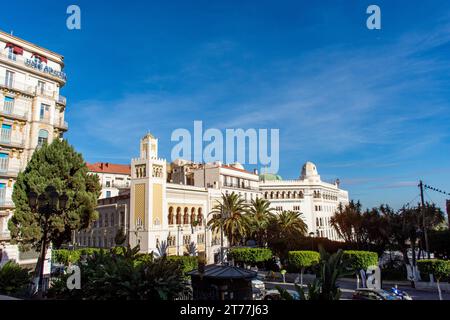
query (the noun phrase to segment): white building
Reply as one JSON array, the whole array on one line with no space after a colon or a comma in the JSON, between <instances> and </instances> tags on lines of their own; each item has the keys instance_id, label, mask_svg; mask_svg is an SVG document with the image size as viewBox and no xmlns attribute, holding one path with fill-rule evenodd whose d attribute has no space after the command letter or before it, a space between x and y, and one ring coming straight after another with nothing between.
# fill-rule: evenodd
<instances>
[{"instance_id":1,"label":"white building","mask_svg":"<svg viewBox=\"0 0 450 320\"><path fill-rule=\"evenodd\" d=\"M66 98L59 93L66 82L66 77L63 71L64 65L63 56L14 36L0 31L0 178L0 264L12 258L23 265L35 260L36 253L20 253L17 246L10 245L10 234L8 230L8 221L11 217L14 209L14 205L11 198L14 185L18 173L25 168L34 151L45 142L49 143L54 139L60 137L69 128L64 119L64 114L66 106Z\"/></svg>"},{"instance_id":2,"label":"white building","mask_svg":"<svg viewBox=\"0 0 450 320\"><path fill-rule=\"evenodd\" d=\"M300 212L308 227L308 232L318 236L338 240L337 235L330 225L330 219L339 203L348 204L348 192L339 188L339 182L329 183L322 181L314 164L309 161L304 165L299 180L282 180L279 176L268 174L258 176L257 172L249 172L240 164L225 165L220 162L198 164L179 159L170 164L158 157L158 140L148 133L140 142L140 157L131 160L131 184L129 193L123 192L117 196L101 199L97 208L101 216L91 229L79 232L75 239L81 246L110 247L115 245L114 240L119 231L123 231L129 244L133 246L139 244L142 252L148 253L157 250L157 245L167 241L169 255L181 255L186 252L186 246L192 243L196 245L199 255L205 255L209 264L217 261L220 249L220 234L212 232L205 227L209 214L224 194L237 193L248 203L253 199L264 197L270 201L273 208L279 211L288 210Z\"/></svg>"},{"instance_id":3,"label":"white building","mask_svg":"<svg viewBox=\"0 0 450 320\"><path fill-rule=\"evenodd\" d=\"M348 192L339 188L339 179L334 183L329 183L322 181L315 165L308 161L303 167L299 179L293 180L282 180L279 176L268 174L261 175L261 181L259 186L264 198L270 201L272 207L279 211L289 210L294 211L301 212L304 219L308 226L308 233L312 232L315 236L328 238L332 240L340 240L337 234L330 224L330 220L336 211L339 203L346 204L349 202Z\"/></svg>"}]
</instances>

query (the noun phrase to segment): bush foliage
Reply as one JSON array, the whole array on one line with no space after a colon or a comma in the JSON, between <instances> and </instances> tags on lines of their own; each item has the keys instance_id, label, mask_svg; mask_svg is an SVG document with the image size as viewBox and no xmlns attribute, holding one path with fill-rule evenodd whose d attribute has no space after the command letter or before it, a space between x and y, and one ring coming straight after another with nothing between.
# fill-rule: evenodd
<instances>
[{"instance_id":1,"label":"bush foliage","mask_svg":"<svg viewBox=\"0 0 450 320\"><path fill-rule=\"evenodd\" d=\"M433 274L435 278L439 281L443 279L448 279L450 276L450 261L448 260L434 259L426 259L422 260L418 260L417 263L420 272L426 275Z\"/></svg>"},{"instance_id":2,"label":"bush foliage","mask_svg":"<svg viewBox=\"0 0 450 320\"><path fill-rule=\"evenodd\" d=\"M271 250L266 248L233 248L228 252L229 257L233 259L238 263L243 263L253 265L260 263L265 262L271 259L273 255Z\"/></svg>"},{"instance_id":3,"label":"bush foliage","mask_svg":"<svg viewBox=\"0 0 450 320\"><path fill-rule=\"evenodd\" d=\"M180 264L184 274L198 268L198 260L199 260L197 256L168 256L166 260L178 262Z\"/></svg>"},{"instance_id":4,"label":"bush foliage","mask_svg":"<svg viewBox=\"0 0 450 320\"><path fill-rule=\"evenodd\" d=\"M26 292L27 286L31 280L31 276L29 270L21 268L18 264L13 261L8 261L4 266L0 268L0 294L12 296L22 297Z\"/></svg>"},{"instance_id":5,"label":"bush foliage","mask_svg":"<svg viewBox=\"0 0 450 320\"><path fill-rule=\"evenodd\" d=\"M81 289L75 290L68 289L66 284L69 274L63 276L54 282L49 291L48 298L61 299L90 300L174 300L187 290L182 268L180 263L169 260L165 257L158 259L154 259L149 255L139 254L139 247L117 252L113 249L108 252L103 250L87 257L85 261L79 263L81 275Z\"/></svg>"},{"instance_id":6,"label":"bush foliage","mask_svg":"<svg viewBox=\"0 0 450 320\"><path fill-rule=\"evenodd\" d=\"M319 252L313 251L290 251L288 254L288 261L289 269L301 270L302 269L306 268L311 267L318 264L320 260L320 256Z\"/></svg>"},{"instance_id":7,"label":"bush foliage","mask_svg":"<svg viewBox=\"0 0 450 320\"><path fill-rule=\"evenodd\" d=\"M343 259L347 265L350 270L356 273L360 270L366 270L370 266L378 266L378 254L375 252L368 251L346 250L343 255Z\"/></svg>"}]
</instances>

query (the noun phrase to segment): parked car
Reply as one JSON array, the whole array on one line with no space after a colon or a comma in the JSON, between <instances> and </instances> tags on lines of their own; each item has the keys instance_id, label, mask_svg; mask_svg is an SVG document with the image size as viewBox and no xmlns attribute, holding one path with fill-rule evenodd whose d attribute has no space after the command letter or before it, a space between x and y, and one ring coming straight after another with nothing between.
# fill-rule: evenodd
<instances>
[{"instance_id":1,"label":"parked car","mask_svg":"<svg viewBox=\"0 0 450 320\"><path fill-rule=\"evenodd\" d=\"M354 293L353 294L353 300L403 300L399 297L398 297L391 293L385 290L379 289L372 289L363 288L359 289L356 289Z\"/></svg>"},{"instance_id":2,"label":"parked car","mask_svg":"<svg viewBox=\"0 0 450 320\"><path fill-rule=\"evenodd\" d=\"M256 279L254 280L252 280L252 286L253 296L253 300L262 300L264 296L265 289L265 285L263 281Z\"/></svg>"}]
</instances>

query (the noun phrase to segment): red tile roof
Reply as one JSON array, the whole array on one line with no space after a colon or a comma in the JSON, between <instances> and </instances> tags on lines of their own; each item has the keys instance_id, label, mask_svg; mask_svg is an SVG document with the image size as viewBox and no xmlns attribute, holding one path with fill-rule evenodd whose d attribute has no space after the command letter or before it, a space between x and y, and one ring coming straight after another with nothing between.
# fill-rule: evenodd
<instances>
[{"instance_id":1,"label":"red tile roof","mask_svg":"<svg viewBox=\"0 0 450 320\"><path fill-rule=\"evenodd\" d=\"M87 166L90 172L101 173L105 173L122 174L131 175L131 165L116 164L99 162L91 164L87 163Z\"/></svg>"}]
</instances>

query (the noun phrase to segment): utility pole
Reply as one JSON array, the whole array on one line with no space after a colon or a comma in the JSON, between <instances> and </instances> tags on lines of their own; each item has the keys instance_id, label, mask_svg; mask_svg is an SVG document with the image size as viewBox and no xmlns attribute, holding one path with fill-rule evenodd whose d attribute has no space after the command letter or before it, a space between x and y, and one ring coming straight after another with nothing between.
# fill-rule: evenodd
<instances>
[{"instance_id":1,"label":"utility pole","mask_svg":"<svg viewBox=\"0 0 450 320\"><path fill-rule=\"evenodd\" d=\"M425 241L425 245L427 253L428 259L432 258L431 257L430 253L428 240L428 236L425 218L425 212L424 193L424 188L422 180L420 180L419 186L420 190L421 202L421 207L423 223L424 235Z\"/></svg>"}]
</instances>

